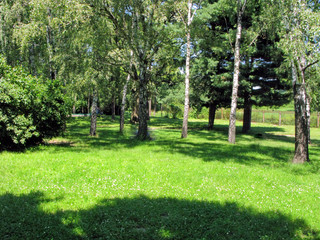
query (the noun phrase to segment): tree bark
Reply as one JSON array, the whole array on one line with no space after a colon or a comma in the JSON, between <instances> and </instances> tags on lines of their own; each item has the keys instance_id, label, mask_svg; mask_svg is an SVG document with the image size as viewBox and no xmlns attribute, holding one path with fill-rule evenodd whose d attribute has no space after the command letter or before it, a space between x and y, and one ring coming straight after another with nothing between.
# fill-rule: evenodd
<instances>
[{"instance_id":1,"label":"tree bark","mask_svg":"<svg viewBox=\"0 0 320 240\"><path fill-rule=\"evenodd\" d=\"M147 82L148 84L147 75L147 70L145 64L144 65L142 61L140 68L139 79L139 111L138 109L139 126L137 136L138 140L147 140L149 139L148 130L148 101Z\"/></svg>"},{"instance_id":2,"label":"tree bark","mask_svg":"<svg viewBox=\"0 0 320 240\"><path fill-rule=\"evenodd\" d=\"M126 100L128 85L130 81L131 77L130 74L128 74L125 85L124 86L123 90L121 106L120 119L120 133L123 133L124 129L125 115L125 110Z\"/></svg>"},{"instance_id":3,"label":"tree bark","mask_svg":"<svg viewBox=\"0 0 320 240\"><path fill-rule=\"evenodd\" d=\"M151 97L148 101L148 109L149 121L152 113L152 102Z\"/></svg>"},{"instance_id":4,"label":"tree bark","mask_svg":"<svg viewBox=\"0 0 320 240\"><path fill-rule=\"evenodd\" d=\"M89 93L87 101L87 113L90 114L90 93Z\"/></svg>"},{"instance_id":5,"label":"tree bark","mask_svg":"<svg viewBox=\"0 0 320 240\"><path fill-rule=\"evenodd\" d=\"M306 109L307 123L308 139L308 144L311 144L310 127L311 127L311 113L310 98L307 93L306 91Z\"/></svg>"},{"instance_id":6,"label":"tree bark","mask_svg":"<svg viewBox=\"0 0 320 240\"><path fill-rule=\"evenodd\" d=\"M215 118L216 110L217 105L215 103L211 102L209 104L209 115L208 130L213 130L214 122Z\"/></svg>"},{"instance_id":7,"label":"tree bark","mask_svg":"<svg viewBox=\"0 0 320 240\"><path fill-rule=\"evenodd\" d=\"M112 99L112 119L114 122L115 118L115 112L116 108L115 110L116 106L115 97L113 94Z\"/></svg>"},{"instance_id":8,"label":"tree bark","mask_svg":"<svg viewBox=\"0 0 320 240\"><path fill-rule=\"evenodd\" d=\"M94 88L92 100L91 118L90 137L91 136L96 136L96 131L97 115L97 105L98 99L97 90L95 89Z\"/></svg>"},{"instance_id":9,"label":"tree bark","mask_svg":"<svg viewBox=\"0 0 320 240\"><path fill-rule=\"evenodd\" d=\"M249 103L249 100L245 100L244 111L243 118L243 122L242 133L246 133L251 129L251 125L252 109L252 105L253 104Z\"/></svg>"},{"instance_id":10,"label":"tree bark","mask_svg":"<svg viewBox=\"0 0 320 240\"><path fill-rule=\"evenodd\" d=\"M188 123L189 105L189 90L190 70L190 64L191 52L190 48L191 44L191 39L190 27L192 20L191 16L192 6L192 1L190 0L188 2L188 21L186 27L187 47L186 64L185 83L185 97L184 110L184 114L183 121L181 138L187 138L188 132Z\"/></svg>"},{"instance_id":11,"label":"tree bark","mask_svg":"<svg viewBox=\"0 0 320 240\"><path fill-rule=\"evenodd\" d=\"M233 84L232 93L231 110L230 112L229 123L228 140L230 143L235 144L236 132L236 111L237 107L238 89L239 85L240 65L240 44L242 29L242 16L246 2L246 0L241 8L241 2L242 1L238 0L238 8L237 25L237 29L235 46L234 63L234 67Z\"/></svg>"},{"instance_id":12,"label":"tree bark","mask_svg":"<svg viewBox=\"0 0 320 240\"><path fill-rule=\"evenodd\" d=\"M49 64L49 71L50 79L54 80L55 78L56 80L56 72L54 69L53 59L55 51L54 42L51 26L50 27L52 16L51 10L49 7L47 10L48 20L48 24L46 27L47 48L48 52L49 60L48 58Z\"/></svg>"},{"instance_id":13,"label":"tree bark","mask_svg":"<svg viewBox=\"0 0 320 240\"><path fill-rule=\"evenodd\" d=\"M298 78L297 69L295 65L293 60L292 62L292 76L293 88L294 98L295 120L295 154L293 159L293 163L304 163L309 161L308 142L308 123L306 109L307 102L306 93L306 89L304 79L304 73L305 72L301 71L302 84L298 84Z\"/></svg>"},{"instance_id":14,"label":"tree bark","mask_svg":"<svg viewBox=\"0 0 320 240\"><path fill-rule=\"evenodd\" d=\"M295 153L293 161L293 163L302 163L307 162L309 161L308 144L308 127L306 111L305 90L305 84L298 84L296 83L294 87L294 95L295 117Z\"/></svg>"},{"instance_id":15,"label":"tree bark","mask_svg":"<svg viewBox=\"0 0 320 240\"><path fill-rule=\"evenodd\" d=\"M75 93L74 98L74 100L72 113L75 114L76 112L76 106L77 96Z\"/></svg>"}]
</instances>

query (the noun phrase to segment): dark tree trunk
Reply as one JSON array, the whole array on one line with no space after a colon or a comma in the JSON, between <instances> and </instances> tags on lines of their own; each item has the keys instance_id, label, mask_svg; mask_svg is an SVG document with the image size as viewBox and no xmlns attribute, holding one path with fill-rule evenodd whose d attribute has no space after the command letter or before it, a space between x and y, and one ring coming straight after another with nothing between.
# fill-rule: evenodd
<instances>
[{"instance_id":1,"label":"dark tree trunk","mask_svg":"<svg viewBox=\"0 0 320 240\"><path fill-rule=\"evenodd\" d=\"M97 107L98 97L97 92L95 89L93 92L92 104L91 117L91 118L90 136L96 136L96 131L97 115Z\"/></svg>"},{"instance_id":2,"label":"dark tree trunk","mask_svg":"<svg viewBox=\"0 0 320 240\"><path fill-rule=\"evenodd\" d=\"M139 84L139 112L138 110L139 126L137 136L137 138L141 140L145 140L149 139L148 130L148 103L147 78L147 74L145 65L143 63L140 67Z\"/></svg>"},{"instance_id":3,"label":"dark tree trunk","mask_svg":"<svg viewBox=\"0 0 320 240\"><path fill-rule=\"evenodd\" d=\"M209 105L209 117L208 126L208 130L213 130L214 123L216 111L217 105L214 103L210 102Z\"/></svg>"},{"instance_id":4,"label":"dark tree trunk","mask_svg":"<svg viewBox=\"0 0 320 240\"><path fill-rule=\"evenodd\" d=\"M112 120L115 120L115 112L116 108L115 110L116 106L115 97L113 94L112 101Z\"/></svg>"},{"instance_id":5,"label":"dark tree trunk","mask_svg":"<svg viewBox=\"0 0 320 240\"><path fill-rule=\"evenodd\" d=\"M295 153L293 161L293 163L302 163L307 162L309 161L308 144L308 123L306 111L306 101L305 84L297 84L297 82L294 86L294 95L295 117Z\"/></svg>"},{"instance_id":6,"label":"dark tree trunk","mask_svg":"<svg viewBox=\"0 0 320 240\"><path fill-rule=\"evenodd\" d=\"M252 110L252 106L250 102L248 101L250 100L245 100L244 110L243 121L242 133L247 133L251 128L251 122Z\"/></svg>"},{"instance_id":7,"label":"dark tree trunk","mask_svg":"<svg viewBox=\"0 0 320 240\"><path fill-rule=\"evenodd\" d=\"M90 94L88 95L87 108L87 113L90 114Z\"/></svg>"},{"instance_id":8,"label":"dark tree trunk","mask_svg":"<svg viewBox=\"0 0 320 240\"><path fill-rule=\"evenodd\" d=\"M133 100L134 101L133 103L131 115L130 122L133 124L135 124L139 122L138 112L139 106L139 100L138 96L135 96Z\"/></svg>"}]
</instances>

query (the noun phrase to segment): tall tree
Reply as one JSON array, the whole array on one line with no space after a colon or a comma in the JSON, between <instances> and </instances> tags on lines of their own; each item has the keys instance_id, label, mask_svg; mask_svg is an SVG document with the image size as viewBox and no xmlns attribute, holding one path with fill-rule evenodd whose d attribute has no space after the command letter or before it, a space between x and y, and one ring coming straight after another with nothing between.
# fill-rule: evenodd
<instances>
[{"instance_id":1,"label":"tall tree","mask_svg":"<svg viewBox=\"0 0 320 240\"><path fill-rule=\"evenodd\" d=\"M191 47L191 25L192 23L197 10L200 6L201 2L201 0L199 2L195 8L193 1L194 0L188 0L187 2L187 6L185 6L185 2L180 3L181 8L177 8L182 21L184 25L186 40L186 53L185 74L185 95L184 110L183 121L181 137L183 138L187 138L188 130L188 124L189 104L190 72ZM186 12L187 17L184 13L184 12Z\"/></svg>"},{"instance_id":2,"label":"tall tree","mask_svg":"<svg viewBox=\"0 0 320 240\"><path fill-rule=\"evenodd\" d=\"M234 50L234 65L232 95L231 106L229 122L228 141L233 144L235 143L236 133L236 111L237 107L238 89L239 85L240 65L241 60L240 57L240 43L242 31L242 18L246 7L247 1L248 0L238 0L237 3L237 28L235 45Z\"/></svg>"},{"instance_id":3,"label":"tall tree","mask_svg":"<svg viewBox=\"0 0 320 240\"><path fill-rule=\"evenodd\" d=\"M309 138L309 130L308 120L309 116L308 101L306 71L319 62L320 58L319 51L320 21L318 1L294 0L287 0L289 1L280 2L280 7L283 18L283 32L282 45L285 52L287 53L292 70L292 83L294 96L295 116L295 154L293 159L293 163L302 163L310 161L309 156L308 144Z\"/></svg>"},{"instance_id":4,"label":"tall tree","mask_svg":"<svg viewBox=\"0 0 320 240\"><path fill-rule=\"evenodd\" d=\"M140 0L120 1L110 1L105 2L104 9L108 18L112 21L115 31L123 44L121 48L130 50L127 54L127 59L131 59L130 54L131 50L133 53L133 71L131 72L132 76L137 76L139 85L138 84L139 94L139 111L138 109L139 126L137 136L140 140L145 140L149 138L148 131L148 89L147 87L150 81L152 65L155 64L154 60L161 47L172 42L170 35L166 29L166 23L168 23L171 15L167 8L167 2L156 0L150 0L144 1Z\"/></svg>"}]
</instances>

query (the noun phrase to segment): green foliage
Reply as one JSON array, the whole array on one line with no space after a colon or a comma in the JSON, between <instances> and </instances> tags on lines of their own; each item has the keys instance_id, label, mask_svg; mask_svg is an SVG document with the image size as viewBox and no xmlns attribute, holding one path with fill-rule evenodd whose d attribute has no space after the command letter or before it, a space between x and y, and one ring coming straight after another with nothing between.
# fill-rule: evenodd
<instances>
[{"instance_id":1,"label":"green foliage","mask_svg":"<svg viewBox=\"0 0 320 240\"><path fill-rule=\"evenodd\" d=\"M13 68L9 66L5 63L5 59L0 58L0 134L0 148L22 147L31 144L38 143L45 138L57 136L64 128L68 113L68 105L61 90L61 87L57 81L50 81L46 82L25 73L23 69L19 67Z\"/></svg>"}]
</instances>

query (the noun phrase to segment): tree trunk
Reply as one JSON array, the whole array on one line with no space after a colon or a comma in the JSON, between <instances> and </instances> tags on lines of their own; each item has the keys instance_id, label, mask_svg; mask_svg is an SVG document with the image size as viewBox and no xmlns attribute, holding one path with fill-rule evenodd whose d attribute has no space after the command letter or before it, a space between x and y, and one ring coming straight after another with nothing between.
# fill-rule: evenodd
<instances>
[{"instance_id":1,"label":"tree trunk","mask_svg":"<svg viewBox=\"0 0 320 240\"><path fill-rule=\"evenodd\" d=\"M46 27L47 48L48 52L49 60L48 58L49 64L49 69L50 79L54 80L55 78L56 80L56 73L54 69L53 63L53 59L55 51L54 44L54 38L53 40L51 25L50 27L52 16L51 10L49 7L47 10L48 20L48 24Z\"/></svg>"},{"instance_id":2,"label":"tree trunk","mask_svg":"<svg viewBox=\"0 0 320 240\"><path fill-rule=\"evenodd\" d=\"M90 114L90 93L89 93L87 101L87 113Z\"/></svg>"},{"instance_id":3,"label":"tree trunk","mask_svg":"<svg viewBox=\"0 0 320 240\"><path fill-rule=\"evenodd\" d=\"M247 133L251 128L251 122L252 110L252 106L250 102L249 104L249 100L245 100L244 110L243 121L242 133Z\"/></svg>"},{"instance_id":4,"label":"tree trunk","mask_svg":"<svg viewBox=\"0 0 320 240\"><path fill-rule=\"evenodd\" d=\"M302 163L307 162L309 161L308 144L308 127L306 111L305 90L305 85L303 84L298 84L296 83L294 87L294 96L295 118L295 153L293 161L293 163Z\"/></svg>"},{"instance_id":5,"label":"tree trunk","mask_svg":"<svg viewBox=\"0 0 320 240\"><path fill-rule=\"evenodd\" d=\"M130 81L131 77L130 74L128 74L126 82L123 89L122 100L121 104L120 121L120 133L123 133L124 129L125 115L125 110L126 98L128 85Z\"/></svg>"},{"instance_id":6,"label":"tree trunk","mask_svg":"<svg viewBox=\"0 0 320 240\"><path fill-rule=\"evenodd\" d=\"M139 106L139 98L138 96L134 96L132 109L130 121L133 124L135 124L139 122L138 112Z\"/></svg>"},{"instance_id":7,"label":"tree trunk","mask_svg":"<svg viewBox=\"0 0 320 240\"><path fill-rule=\"evenodd\" d=\"M238 8L237 27L236 40L235 44L234 65L233 85L232 92L231 110L230 113L229 122L228 141L233 144L235 144L236 132L236 111L237 107L238 89L239 85L240 65L240 44L242 28L242 16L245 4L245 2L242 11L241 9L241 2L242 1L238 0Z\"/></svg>"},{"instance_id":8,"label":"tree trunk","mask_svg":"<svg viewBox=\"0 0 320 240\"><path fill-rule=\"evenodd\" d=\"M112 119L114 122L115 118L115 112L116 108L115 110L116 106L115 97L113 94L112 99Z\"/></svg>"},{"instance_id":9,"label":"tree trunk","mask_svg":"<svg viewBox=\"0 0 320 240\"><path fill-rule=\"evenodd\" d=\"M72 113L75 114L76 112L76 104L75 106L77 99L76 93L74 96L74 100Z\"/></svg>"},{"instance_id":10,"label":"tree trunk","mask_svg":"<svg viewBox=\"0 0 320 240\"><path fill-rule=\"evenodd\" d=\"M152 102L151 97L148 101L148 111L149 121L152 113Z\"/></svg>"},{"instance_id":11,"label":"tree trunk","mask_svg":"<svg viewBox=\"0 0 320 240\"><path fill-rule=\"evenodd\" d=\"M215 103L211 102L209 104L209 115L208 130L213 130L214 122L215 118L216 110L217 105Z\"/></svg>"},{"instance_id":12,"label":"tree trunk","mask_svg":"<svg viewBox=\"0 0 320 240\"><path fill-rule=\"evenodd\" d=\"M298 84L298 76L296 67L292 60L292 72L293 88L294 98L295 120L295 154L293 159L293 163L304 163L309 161L308 142L308 128L306 108L307 103L305 83L304 80L304 73L305 72L301 71L302 84Z\"/></svg>"},{"instance_id":13,"label":"tree trunk","mask_svg":"<svg viewBox=\"0 0 320 240\"><path fill-rule=\"evenodd\" d=\"M188 22L186 27L187 47L186 64L185 83L185 94L184 113L183 122L181 138L187 138L188 130L188 123L189 105L189 90L190 70L190 64L191 52L190 48L191 44L191 39L190 26L192 21L191 17L192 5L192 1L188 0Z\"/></svg>"},{"instance_id":14,"label":"tree trunk","mask_svg":"<svg viewBox=\"0 0 320 240\"><path fill-rule=\"evenodd\" d=\"M306 110L307 122L308 138L308 144L311 144L310 127L311 127L311 111L310 102L310 98L307 93L306 91Z\"/></svg>"},{"instance_id":15,"label":"tree trunk","mask_svg":"<svg viewBox=\"0 0 320 240\"><path fill-rule=\"evenodd\" d=\"M90 136L96 136L96 131L97 115L97 105L98 99L97 90L95 89L94 88L92 101L91 118L91 123L90 132Z\"/></svg>"},{"instance_id":16,"label":"tree trunk","mask_svg":"<svg viewBox=\"0 0 320 240\"><path fill-rule=\"evenodd\" d=\"M145 140L149 139L148 130L148 123L147 125L148 119L148 101L147 82L147 78L146 67L141 62L139 77L139 111L138 109L139 126L137 136L137 138L141 140Z\"/></svg>"}]
</instances>

